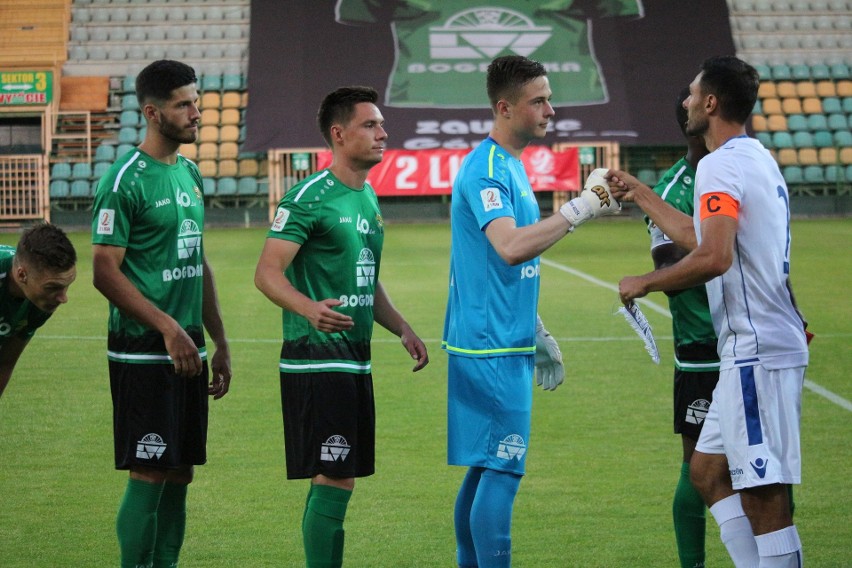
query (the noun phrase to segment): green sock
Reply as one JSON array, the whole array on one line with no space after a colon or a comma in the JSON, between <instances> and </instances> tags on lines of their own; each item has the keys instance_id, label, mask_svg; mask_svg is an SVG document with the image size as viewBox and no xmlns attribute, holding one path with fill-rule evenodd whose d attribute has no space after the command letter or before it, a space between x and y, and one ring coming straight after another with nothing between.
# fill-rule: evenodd
<instances>
[{"instance_id":1,"label":"green sock","mask_svg":"<svg viewBox=\"0 0 852 568\"><path fill-rule=\"evenodd\" d=\"M338 568L342 565L344 541L343 523L348 503L352 492L335 487L324 485L313 485L307 502L303 523L303 536L307 568Z\"/></svg>"},{"instance_id":2,"label":"green sock","mask_svg":"<svg viewBox=\"0 0 852 568\"><path fill-rule=\"evenodd\" d=\"M177 568L179 555L184 538L186 522L186 501L188 485L184 484L165 483L157 513L157 534L153 560L154 560L153 568Z\"/></svg>"},{"instance_id":3,"label":"green sock","mask_svg":"<svg viewBox=\"0 0 852 568\"><path fill-rule=\"evenodd\" d=\"M673 503L673 516L676 539L681 568L704 568L705 556L705 532L706 528L705 505L700 495L690 481L689 464L684 462L681 468L681 473L675 493Z\"/></svg>"},{"instance_id":4,"label":"green sock","mask_svg":"<svg viewBox=\"0 0 852 568\"><path fill-rule=\"evenodd\" d=\"M122 501L118 511L116 522L116 530L120 547L122 568L149 568L152 564L153 554L157 531L157 510L163 490L162 484L154 484L139 480L130 478Z\"/></svg>"}]
</instances>

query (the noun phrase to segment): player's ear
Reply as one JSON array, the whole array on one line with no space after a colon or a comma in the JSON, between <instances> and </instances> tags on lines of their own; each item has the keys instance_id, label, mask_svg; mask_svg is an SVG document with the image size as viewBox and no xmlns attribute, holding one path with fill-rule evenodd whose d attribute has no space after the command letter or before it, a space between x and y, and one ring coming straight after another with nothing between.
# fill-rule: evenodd
<instances>
[{"instance_id":1,"label":"player's ear","mask_svg":"<svg viewBox=\"0 0 852 568\"><path fill-rule=\"evenodd\" d=\"M507 119L511 118L511 104L504 99L500 99L496 104L496 111L497 115Z\"/></svg>"}]
</instances>

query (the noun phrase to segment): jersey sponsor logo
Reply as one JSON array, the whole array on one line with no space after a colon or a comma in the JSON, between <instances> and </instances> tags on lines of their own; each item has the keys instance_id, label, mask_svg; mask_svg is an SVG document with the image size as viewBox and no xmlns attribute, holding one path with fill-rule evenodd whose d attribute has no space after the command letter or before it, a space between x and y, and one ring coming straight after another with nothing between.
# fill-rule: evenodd
<instances>
[{"instance_id":1,"label":"jersey sponsor logo","mask_svg":"<svg viewBox=\"0 0 852 568\"><path fill-rule=\"evenodd\" d=\"M166 450L167 445L159 435L155 433L149 433L137 442L136 457L139 459L144 459L149 460L154 459L158 460Z\"/></svg>"},{"instance_id":2,"label":"jersey sponsor logo","mask_svg":"<svg viewBox=\"0 0 852 568\"><path fill-rule=\"evenodd\" d=\"M97 234L104 235L112 235L114 230L115 213L115 209L101 209L98 216Z\"/></svg>"},{"instance_id":3,"label":"jersey sponsor logo","mask_svg":"<svg viewBox=\"0 0 852 568\"><path fill-rule=\"evenodd\" d=\"M764 458L759 458L749 463L759 478L763 479L765 477L768 463Z\"/></svg>"},{"instance_id":4,"label":"jersey sponsor logo","mask_svg":"<svg viewBox=\"0 0 852 568\"><path fill-rule=\"evenodd\" d=\"M526 264L521 269L521 280L533 278L538 278L540 273L540 266L538 265L532 266L534 265Z\"/></svg>"},{"instance_id":5,"label":"jersey sponsor logo","mask_svg":"<svg viewBox=\"0 0 852 568\"><path fill-rule=\"evenodd\" d=\"M339 217L339 224L350 224L353 222L351 216L342 216L344 217ZM360 219L360 214L359 217Z\"/></svg>"},{"instance_id":6,"label":"jersey sponsor logo","mask_svg":"<svg viewBox=\"0 0 852 568\"><path fill-rule=\"evenodd\" d=\"M191 219L185 219L181 225L178 236L177 246L179 259L191 259L197 252L200 256L202 242L201 231L197 223Z\"/></svg>"},{"instance_id":7,"label":"jersey sponsor logo","mask_svg":"<svg viewBox=\"0 0 852 568\"><path fill-rule=\"evenodd\" d=\"M363 248L360 252L358 260L356 264L356 281L358 287L368 287L373 286L375 279L375 259L371 250L367 248Z\"/></svg>"},{"instance_id":8,"label":"jersey sponsor logo","mask_svg":"<svg viewBox=\"0 0 852 568\"><path fill-rule=\"evenodd\" d=\"M488 212L495 209L501 209L503 206L499 190L496 188L487 188L480 191L481 200L483 204L484 212Z\"/></svg>"},{"instance_id":9,"label":"jersey sponsor logo","mask_svg":"<svg viewBox=\"0 0 852 568\"><path fill-rule=\"evenodd\" d=\"M371 294L363 294L357 295L354 294L350 295L342 295L338 298L341 303L341 307L357 307L374 306L374 296Z\"/></svg>"},{"instance_id":10,"label":"jersey sponsor logo","mask_svg":"<svg viewBox=\"0 0 852 568\"><path fill-rule=\"evenodd\" d=\"M686 413L685 422L698 425L702 424L709 410L710 402L705 399L698 399L689 404Z\"/></svg>"},{"instance_id":11,"label":"jersey sponsor logo","mask_svg":"<svg viewBox=\"0 0 852 568\"><path fill-rule=\"evenodd\" d=\"M526 451L526 444L522 437L516 434L511 434L499 442L496 454L498 458L509 460L516 459L520 462Z\"/></svg>"},{"instance_id":12,"label":"jersey sponsor logo","mask_svg":"<svg viewBox=\"0 0 852 568\"><path fill-rule=\"evenodd\" d=\"M339 461L341 462L345 460L351 448L351 447L345 438L340 435L332 435L325 442L321 444L321 452L320 459L323 461Z\"/></svg>"},{"instance_id":13,"label":"jersey sponsor logo","mask_svg":"<svg viewBox=\"0 0 852 568\"><path fill-rule=\"evenodd\" d=\"M538 26L526 15L514 10L497 7L477 7L456 13L446 20L443 25L430 27L429 32L430 55L432 59L457 60L468 60L468 64L476 66L476 60L491 60L505 49L517 55L529 56L552 36L552 28L548 26Z\"/></svg>"},{"instance_id":14,"label":"jersey sponsor logo","mask_svg":"<svg viewBox=\"0 0 852 568\"><path fill-rule=\"evenodd\" d=\"M356 225L356 230L360 233L365 235L375 233L370 228L369 222L366 218L362 218L360 214L358 214Z\"/></svg>"},{"instance_id":15,"label":"jersey sponsor logo","mask_svg":"<svg viewBox=\"0 0 852 568\"><path fill-rule=\"evenodd\" d=\"M193 265L163 270L162 277L164 282L179 280L189 278L194 278L203 276L203 264Z\"/></svg>"},{"instance_id":16,"label":"jersey sponsor logo","mask_svg":"<svg viewBox=\"0 0 852 568\"><path fill-rule=\"evenodd\" d=\"M289 217L290 213L288 210L282 207L279 207L276 212L276 214L272 225L271 230L276 231L281 231L284 227Z\"/></svg>"},{"instance_id":17,"label":"jersey sponsor logo","mask_svg":"<svg viewBox=\"0 0 852 568\"><path fill-rule=\"evenodd\" d=\"M157 200L155 204L155 208L159 208L163 206L171 204L171 202L170 198L164 198L166 199Z\"/></svg>"}]
</instances>

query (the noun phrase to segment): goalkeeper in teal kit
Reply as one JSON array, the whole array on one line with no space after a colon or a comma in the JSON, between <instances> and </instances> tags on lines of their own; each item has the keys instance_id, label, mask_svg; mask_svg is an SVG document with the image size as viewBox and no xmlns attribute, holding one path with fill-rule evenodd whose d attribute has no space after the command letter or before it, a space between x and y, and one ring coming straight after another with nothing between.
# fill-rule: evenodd
<instances>
[{"instance_id":1,"label":"goalkeeper in teal kit","mask_svg":"<svg viewBox=\"0 0 852 568\"><path fill-rule=\"evenodd\" d=\"M489 137L466 157L454 182L451 217L452 241L449 294L442 345L448 355L448 464L469 467L457 496L454 515L458 565L464 567L502 567L511 565L511 542L510 531L513 502L524 472L530 435L533 367L539 386L553 391L564 379L560 350L537 316L539 281L539 255L586 220L616 212L620 207L599 179L588 181L581 195L562 206L559 213L541 221L539 208L519 156L530 142L545 135L548 123L555 113L550 103L552 93L544 66L519 55L496 58L487 69L487 90L495 120Z\"/></svg>"}]
</instances>

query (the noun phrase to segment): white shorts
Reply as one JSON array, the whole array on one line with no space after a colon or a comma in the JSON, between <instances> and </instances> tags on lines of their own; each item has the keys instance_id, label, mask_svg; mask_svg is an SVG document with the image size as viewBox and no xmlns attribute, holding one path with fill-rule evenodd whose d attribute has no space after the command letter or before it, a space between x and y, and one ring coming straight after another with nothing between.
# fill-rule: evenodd
<instances>
[{"instance_id":1,"label":"white shorts","mask_svg":"<svg viewBox=\"0 0 852 568\"><path fill-rule=\"evenodd\" d=\"M740 489L772 484L799 484L801 480L800 424L801 398L805 367L771 370L759 365L722 370L696 447L697 451L708 454L725 454L728 461L733 488Z\"/></svg>"}]
</instances>

